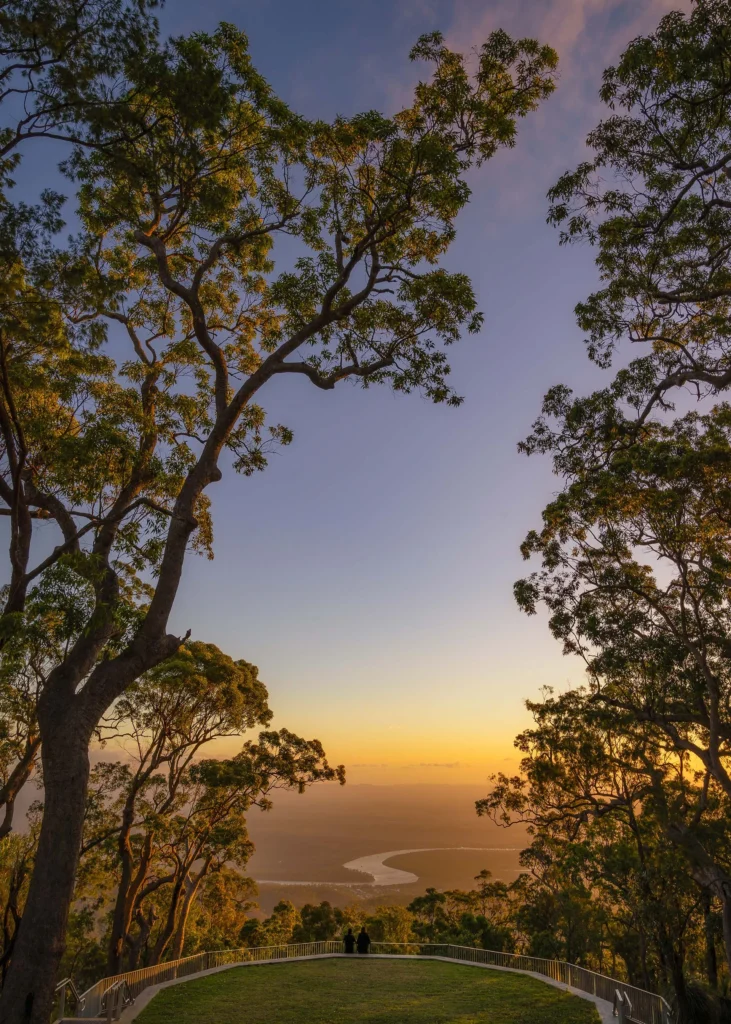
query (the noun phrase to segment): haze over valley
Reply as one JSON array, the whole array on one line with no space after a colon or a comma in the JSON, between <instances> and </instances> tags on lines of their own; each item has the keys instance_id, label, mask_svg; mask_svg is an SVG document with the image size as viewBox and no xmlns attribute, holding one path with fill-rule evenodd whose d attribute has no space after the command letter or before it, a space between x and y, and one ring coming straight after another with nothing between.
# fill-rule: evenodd
<instances>
[{"instance_id":1,"label":"haze over valley","mask_svg":"<svg viewBox=\"0 0 731 1024\"><path fill-rule=\"evenodd\" d=\"M249 830L257 849L246 870L258 882L260 910L266 913L281 899L290 899L296 906L327 899L336 906L361 901L368 905L405 903L430 886L440 889L471 888L476 873L487 867L495 877L510 883L519 873L519 851L526 843L525 830L518 825L506 830L475 814L474 803L484 792L474 785L315 786L305 794L277 793L271 812L250 815ZM388 869L397 869L416 878L395 883L376 867L379 861ZM358 871L344 865L374 857ZM374 855L393 854L384 860ZM374 869L382 883L374 882Z\"/></svg>"}]
</instances>

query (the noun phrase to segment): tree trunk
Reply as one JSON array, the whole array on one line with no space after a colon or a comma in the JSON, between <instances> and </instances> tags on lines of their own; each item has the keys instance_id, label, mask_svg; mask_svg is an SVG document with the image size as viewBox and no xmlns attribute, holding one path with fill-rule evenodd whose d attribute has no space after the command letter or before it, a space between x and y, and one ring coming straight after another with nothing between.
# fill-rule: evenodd
<instances>
[{"instance_id":1,"label":"tree trunk","mask_svg":"<svg viewBox=\"0 0 731 1024\"><path fill-rule=\"evenodd\" d=\"M642 927L638 927L637 931L639 944L641 969L643 982L642 987L649 991L652 991L652 983L648 969L647 950L647 940L645 932Z\"/></svg>"},{"instance_id":2,"label":"tree trunk","mask_svg":"<svg viewBox=\"0 0 731 1024\"><path fill-rule=\"evenodd\" d=\"M7 978L0 997L0 1024L47 1024L51 1013L57 972L64 949L66 924L73 893L81 843L89 774L88 734L68 712L58 715L45 733L41 752L44 777L44 813L31 883Z\"/></svg>"},{"instance_id":3,"label":"tree trunk","mask_svg":"<svg viewBox=\"0 0 731 1024\"><path fill-rule=\"evenodd\" d=\"M8 896L3 917L3 947L0 959L0 977L1 985L4 985L15 944L21 920L21 916L19 908L20 896L28 871L28 862L25 856L19 864L14 865L10 878Z\"/></svg>"},{"instance_id":4,"label":"tree trunk","mask_svg":"<svg viewBox=\"0 0 731 1024\"><path fill-rule=\"evenodd\" d=\"M148 942L152 929L157 920L157 914L155 908L151 907L147 917L140 908L135 915L135 920L138 925L138 935L133 939L128 937L129 955L129 960L128 969L131 971L137 969L141 952Z\"/></svg>"},{"instance_id":5,"label":"tree trunk","mask_svg":"<svg viewBox=\"0 0 731 1024\"><path fill-rule=\"evenodd\" d=\"M670 969L673 987L675 992L675 997L678 1009L678 1024L686 1024L691 1021L689 1000L688 999L687 986L682 963L677 955L673 955L670 965Z\"/></svg>"},{"instance_id":6,"label":"tree trunk","mask_svg":"<svg viewBox=\"0 0 731 1024\"><path fill-rule=\"evenodd\" d=\"M707 890L719 900L722 910L724 948L727 967L731 973L731 878L724 868L711 857L700 842L686 826L674 822L667 829L668 837L685 852L690 862L690 873L701 889Z\"/></svg>"},{"instance_id":7,"label":"tree trunk","mask_svg":"<svg viewBox=\"0 0 731 1024\"><path fill-rule=\"evenodd\" d=\"M137 871L132 878L131 822L128 830L124 830L120 836L119 848L122 867L120 881L116 899L108 955L108 969L111 976L122 972L124 951L129 941L129 934L137 905L137 897L145 881L151 857L152 833L146 834Z\"/></svg>"},{"instance_id":8,"label":"tree trunk","mask_svg":"<svg viewBox=\"0 0 731 1024\"><path fill-rule=\"evenodd\" d=\"M706 975L708 983L711 988L716 990L718 986L718 969L712 914L712 901L710 895L707 891L703 893L702 900L704 923Z\"/></svg>"},{"instance_id":9,"label":"tree trunk","mask_svg":"<svg viewBox=\"0 0 731 1024\"><path fill-rule=\"evenodd\" d=\"M173 935L177 913L183 892L183 878L179 878L174 884L167 915L165 923L161 930L152 953L151 960L151 965L156 965L160 963Z\"/></svg>"},{"instance_id":10,"label":"tree trunk","mask_svg":"<svg viewBox=\"0 0 731 1024\"><path fill-rule=\"evenodd\" d=\"M188 918L203 879L208 872L210 861L210 857L205 863L200 872L192 878L188 875L184 882L185 894L176 927L171 954L173 960L181 958L183 949Z\"/></svg>"},{"instance_id":11,"label":"tree trunk","mask_svg":"<svg viewBox=\"0 0 731 1024\"><path fill-rule=\"evenodd\" d=\"M688 1014L689 1008L686 979L684 973L684 957L681 949L677 949L665 927L661 925L658 930L657 939L661 959L669 970L671 983L675 993L675 998L678 1009L678 1024L685 1024L689 1019Z\"/></svg>"},{"instance_id":12,"label":"tree trunk","mask_svg":"<svg viewBox=\"0 0 731 1024\"><path fill-rule=\"evenodd\" d=\"M121 973L125 939L128 932L131 916L128 897L132 878L132 859L131 836L132 818L128 800L123 813L118 845L121 870L112 923L108 952L108 974L112 976Z\"/></svg>"}]
</instances>

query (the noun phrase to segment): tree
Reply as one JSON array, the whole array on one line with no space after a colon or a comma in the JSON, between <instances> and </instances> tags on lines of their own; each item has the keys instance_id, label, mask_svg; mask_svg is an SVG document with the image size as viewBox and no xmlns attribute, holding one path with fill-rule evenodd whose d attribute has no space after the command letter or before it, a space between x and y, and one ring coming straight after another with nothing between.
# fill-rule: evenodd
<instances>
[{"instance_id":1,"label":"tree","mask_svg":"<svg viewBox=\"0 0 731 1024\"><path fill-rule=\"evenodd\" d=\"M423 896L415 897L407 907L410 913L421 920L425 937L430 941L434 941L436 936L438 916L447 902L447 896L433 887L428 887Z\"/></svg>"},{"instance_id":2,"label":"tree","mask_svg":"<svg viewBox=\"0 0 731 1024\"><path fill-rule=\"evenodd\" d=\"M305 904L299 909L300 920L292 932L291 941L295 943L322 941L335 939L342 931L344 920L343 913L339 908L335 908L327 901L323 901L319 905Z\"/></svg>"},{"instance_id":3,"label":"tree","mask_svg":"<svg viewBox=\"0 0 731 1024\"><path fill-rule=\"evenodd\" d=\"M254 847L248 838L247 814L253 805L265 811L271 808L271 793L281 788L304 790L314 782L338 780L344 783L344 769L330 767L318 740L307 741L284 730L261 733L257 742L248 741L234 758L223 760L206 759L191 763L189 749L159 761L157 774L146 774L150 761L148 749L138 757L138 771L119 764L100 765L95 774L94 798L99 810L88 817L92 825L84 849L101 849L118 879L108 953L119 972L125 955L128 969L136 969L141 959L146 966L182 956L191 910L214 874L244 870ZM246 899L251 895L250 881L245 886ZM180 721L169 720L180 729Z\"/></svg>"},{"instance_id":4,"label":"tree","mask_svg":"<svg viewBox=\"0 0 731 1024\"><path fill-rule=\"evenodd\" d=\"M37 838L38 826L37 815L32 813L30 823L31 827L26 835L11 835L0 847L0 906L2 910L2 952L0 958L0 969L4 978L11 959L20 921L30 875Z\"/></svg>"},{"instance_id":5,"label":"tree","mask_svg":"<svg viewBox=\"0 0 731 1024\"><path fill-rule=\"evenodd\" d=\"M508 895L508 886L504 882L497 880L492 881L492 873L486 869L482 869L474 879L477 884L475 891L475 904L481 916L498 924L504 923L505 917L505 907Z\"/></svg>"},{"instance_id":6,"label":"tree","mask_svg":"<svg viewBox=\"0 0 731 1024\"><path fill-rule=\"evenodd\" d=\"M46 804L34 871L14 959L0 1001L0 1021L46 1021L80 847L88 777L88 743L103 714L135 680L174 653L183 642L166 627L191 543L210 551L211 530L206 489L222 476L221 460L246 474L264 465L267 441L288 442L291 434L282 426L266 431L258 395L282 374L295 374L327 392L345 379L424 393L435 402L459 403L446 381L448 366L443 348L481 324L468 278L438 266L454 236L454 219L470 197L464 172L515 142L516 123L554 89L555 53L547 47L494 32L481 49L473 78L437 34L422 38L411 56L433 64L433 79L418 86L413 105L390 119L371 113L327 124L306 122L285 108L250 64L244 35L227 24L211 35L199 34L158 47L147 41L144 60L126 62L117 122L112 105L104 127L115 146L76 147L65 168L79 187L80 236L66 253L43 253L18 286L35 288L48 311L29 353L16 361L6 344L5 499L13 522L23 523L23 543L10 545L14 575L6 614L23 618L28 585L63 566L89 604L87 617L71 632L63 658L48 665L38 707ZM27 541L37 514L59 530L60 542L47 558L33 566ZM274 276L271 247L282 234L296 238L302 251L293 269ZM129 341L129 356L117 365L103 348L108 323L119 325ZM49 389L42 403L28 401L28 366ZM53 411L40 430L38 406Z\"/></svg>"},{"instance_id":7,"label":"tree","mask_svg":"<svg viewBox=\"0 0 731 1024\"><path fill-rule=\"evenodd\" d=\"M412 939L412 933L413 915L408 908L400 906L378 906L367 918L365 925L371 940L375 942L394 943L400 944L407 943Z\"/></svg>"},{"instance_id":8,"label":"tree","mask_svg":"<svg viewBox=\"0 0 731 1024\"><path fill-rule=\"evenodd\" d=\"M23 0L7 0L0 13L0 104L4 104L5 123L0 134L0 156L3 186L8 185L8 176L18 165L20 150L35 139L50 139L92 148L113 146L118 139L136 134L132 106L124 103L124 94L115 88L115 75L124 80L125 64L138 59L152 43L157 27L151 13L157 5L156 0L133 0L129 4L118 0L38 0L30 10ZM116 131L110 135L105 129L113 123Z\"/></svg>"},{"instance_id":9,"label":"tree","mask_svg":"<svg viewBox=\"0 0 731 1024\"><path fill-rule=\"evenodd\" d=\"M498 776L492 793L478 804L478 810L507 825L517 818L528 822L533 841L520 860L532 873L521 880L516 925L528 936L528 949L535 955L556 957L603 970L603 946L610 948L612 973L616 975L616 956L622 957L628 981L650 988L673 989L682 1014L689 1020L691 995L686 974L689 949L707 944L703 918L703 885L688 872L685 850L667 842L674 828L686 828L703 844L708 856L723 865L728 847L728 808L705 776L690 769L686 753L670 750L651 726L606 708L587 691L571 691L554 698L549 694L540 702L527 702L536 724L515 741L524 754L521 777Z\"/></svg>"},{"instance_id":10,"label":"tree","mask_svg":"<svg viewBox=\"0 0 731 1024\"><path fill-rule=\"evenodd\" d=\"M575 439L573 459L581 460L584 450L597 453L626 435L634 436L655 410L669 410L677 389L688 386L698 398L719 394L731 385L731 376L725 364L729 340L728 300L731 293L731 266L726 245L731 211L731 75L727 58L731 44L731 4L726 0L697 0L689 17L675 11L662 19L655 34L632 41L616 66L606 70L600 94L611 113L587 138L595 158L566 173L550 191L550 221L563 225L562 242L587 240L598 247L596 262L605 286L576 307L578 325L587 335L588 355L601 366L609 366L615 349L623 338L648 350L618 373L610 387L574 405L566 388L556 388L547 396L546 413L559 415L561 423L556 435L542 422L528 447L552 446L563 438L564 467L570 465L569 438Z\"/></svg>"},{"instance_id":11,"label":"tree","mask_svg":"<svg viewBox=\"0 0 731 1024\"><path fill-rule=\"evenodd\" d=\"M258 669L244 661L235 662L212 645L193 641L135 683L113 707L106 732L117 738L123 736L132 741L132 763L99 766L96 770L102 786L112 773L113 795L118 812L110 826L103 822L84 843L85 850L115 835L120 874L109 946L108 969L111 976L122 971L122 960L134 915L138 912L137 896L145 882L145 866L139 862L135 865L132 835L139 826L139 802L151 787L156 796L148 812L158 820L179 804L192 763L202 747L214 739L241 732L256 725L267 725L271 718L265 685L258 679ZM204 876L187 896L189 906ZM162 786L158 783L161 769L167 772ZM142 845L149 858L153 848Z\"/></svg>"},{"instance_id":12,"label":"tree","mask_svg":"<svg viewBox=\"0 0 731 1024\"><path fill-rule=\"evenodd\" d=\"M515 586L519 603L530 613L540 600L551 610L551 628L568 653L577 653L585 660L591 682L593 705L615 715L615 728L632 729L633 723L647 724L649 732L641 735L643 743L693 757L708 779L686 802L693 814L667 814L666 836L683 850L696 881L722 902L726 956L731 969L731 879L724 859L712 855L699 832L711 780L727 807L731 792L727 763L731 730L729 707L731 632L728 565L731 555L727 498L731 457L729 408L721 406L708 416L689 415L668 426L648 423L644 438L610 456L605 466L586 473L545 510L543 531L529 535L523 550L542 555L543 569ZM651 782L655 768L653 761L644 772Z\"/></svg>"},{"instance_id":13,"label":"tree","mask_svg":"<svg viewBox=\"0 0 731 1024\"><path fill-rule=\"evenodd\" d=\"M295 930L300 924L300 913L289 900L283 900L276 904L270 917L262 921L252 918L247 921L242 929L240 936L241 940L245 945L253 948L261 946L283 945L289 943Z\"/></svg>"},{"instance_id":14,"label":"tree","mask_svg":"<svg viewBox=\"0 0 731 1024\"><path fill-rule=\"evenodd\" d=\"M728 449L726 405L674 421L671 416L680 388L702 400L722 395L728 386L729 296L728 224L731 144L729 55L731 8L727 0L698 0L689 16L676 12L662 19L655 33L632 41L616 67L606 70L601 94L611 113L587 138L595 157L562 177L550 192L550 220L563 226L562 241L584 240L594 245L603 287L575 308L592 359L606 369L623 340L643 347L646 353L617 372L607 387L581 399L562 386L552 388L523 451L552 453L555 471L565 480L564 492L544 510L544 529L527 537L523 554L539 554L544 569L516 586L518 601L529 613L544 601L551 611L551 628L569 653L579 653L587 663L591 695L580 706L582 716L600 712L641 742L646 764L635 763L664 834L684 856L705 900L722 908L727 962L731 966L731 878L716 828L728 808L727 669L729 635L727 578L728 497L724 478ZM688 802L668 797L666 758L701 766L701 780L686 793Z\"/></svg>"},{"instance_id":15,"label":"tree","mask_svg":"<svg viewBox=\"0 0 731 1024\"><path fill-rule=\"evenodd\" d=\"M240 934L245 925L249 911L256 906L257 887L253 880L234 869L224 867L206 878L188 923L186 942L183 955L195 952L237 947L241 945Z\"/></svg>"}]
</instances>

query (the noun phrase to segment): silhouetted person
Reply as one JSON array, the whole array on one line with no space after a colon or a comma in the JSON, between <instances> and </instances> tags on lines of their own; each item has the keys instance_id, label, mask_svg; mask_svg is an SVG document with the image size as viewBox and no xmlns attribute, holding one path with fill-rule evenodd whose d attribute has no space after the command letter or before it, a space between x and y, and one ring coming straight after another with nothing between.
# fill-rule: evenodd
<instances>
[{"instance_id":1,"label":"silhouetted person","mask_svg":"<svg viewBox=\"0 0 731 1024\"><path fill-rule=\"evenodd\" d=\"M346 954L353 954L355 950L356 942L356 937L353 935L352 928L349 928L347 933L344 939L345 950Z\"/></svg>"},{"instance_id":2,"label":"silhouetted person","mask_svg":"<svg viewBox=\"0 0 731 1024\"><path fill-rule=\"evenodd\" d=\"M363 926L356 940L357 948L359 954L368 954L371 942L370 938L366 931L365 926Z\"/></svg>"}]
</instances>

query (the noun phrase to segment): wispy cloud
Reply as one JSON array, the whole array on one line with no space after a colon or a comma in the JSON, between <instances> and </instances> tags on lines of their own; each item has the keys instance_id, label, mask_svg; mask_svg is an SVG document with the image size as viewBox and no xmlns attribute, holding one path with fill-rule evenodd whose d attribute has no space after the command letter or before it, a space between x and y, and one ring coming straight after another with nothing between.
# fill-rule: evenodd
<instances>
[{"instance_id":1,"label":"wispy cloud","mask_svg":"<svg viewBox=\"0 0 731 1024\"><path fill-rule=\"evenodd\" d=\"M632 38L652 31L662 16L670 10L691 10L691 0L573 0L496 0L486 6L482 0L455 0L454 18L447 35L449 45L462 52L478 50L491 31L501 27L514 36L532 36L554 47L559 55L559 79L556 93L521 125L518 147L502 155L490 172L492 182L501 195L500 207L502 216L533 216L535 205L545 207L544 190L564 171L585 157L585 136L606 113L598 95L603 69L615 62Z\"/></svg>"},{"instance_id":2,"label":"wispy cloud","mask_svg":"<svg viewBox=\"0 0 731 1024\"><path fill-rule=\"evenodd\" d=\"M406 769L421 768L446 769L465 768L469 768L471 766L463 762L456 761L454 762L437 762L406 764L408 765L401 766Z\"/></svg>"},{"instance_id":3,"label":"wispy cloud","mask_svg":"<svg viewBox=\"0 0 731 1024\"><path fill-rule=\"evenodd\" d=\"M632 38L652 31L662 16L672 10L690 11L693 0L498 0L453 0L447 25L439 22L430 0L415 0L399 7L402 19L408 11L417 33L438 28L444 32L447 44L458 52L475 54L491 32L500 27L515 37L532 36L554 47L559 52L560 74L557 92L520 126L520 141L514 150L502 153L489 170L490 184L500 195L500 215L509 217L534 216L536 207L545 207L545 190L561 173L585 157L585 135L606 112L598 97L603 69L615 61ZM376 54L364 57L364 75L378 81L390 112L410 104L414 85L422 69L407 64L387 64Z\"/></svg>"}]
</instances>

